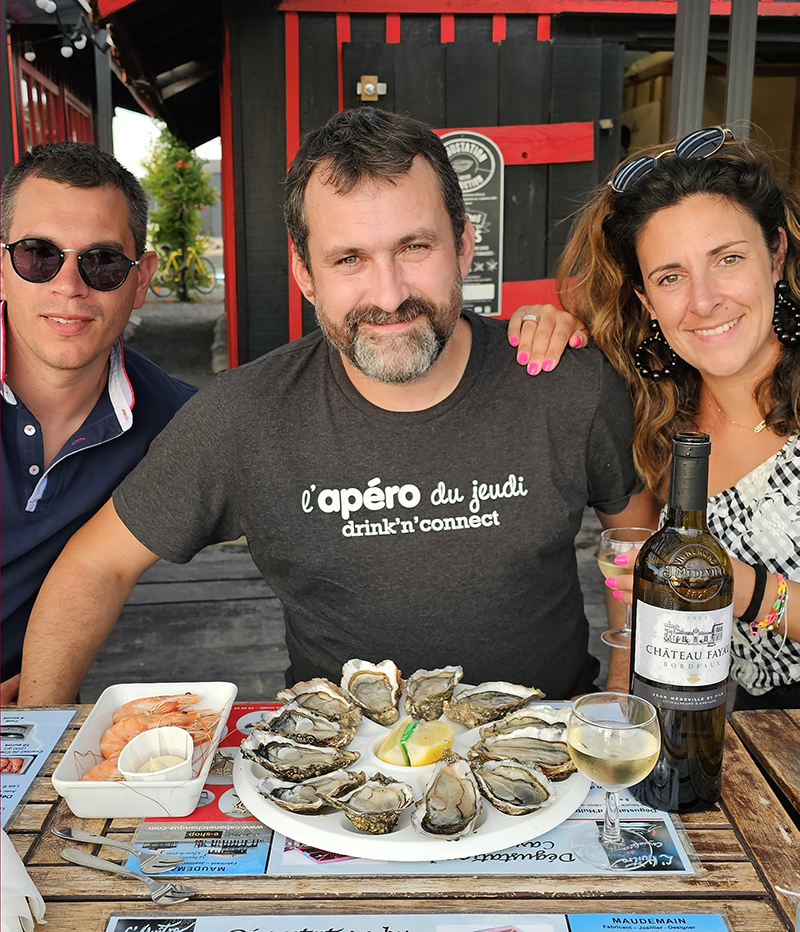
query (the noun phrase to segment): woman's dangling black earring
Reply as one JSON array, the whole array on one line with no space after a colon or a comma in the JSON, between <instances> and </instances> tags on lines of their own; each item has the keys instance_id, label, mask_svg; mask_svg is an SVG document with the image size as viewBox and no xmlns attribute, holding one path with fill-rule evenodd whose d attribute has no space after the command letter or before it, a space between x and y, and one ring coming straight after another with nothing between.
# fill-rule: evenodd
<instances>
[{"instance_id":1,"label":"woman's dangling black earring","mask_svg":"<svg viewBox=\"0 0 800 932\"><path fill-rule=\"evenodd\" d=\"M671 378L679 361L679 357L668 343L662 332L657 320L652 319L650 326L651 333L641 343L636 350L634 356L635 367L643 377L654 381ZM654 368L644 361L648 356L659 364L659 368Z\"/></svg>"},{"instance_id":2,"label":"woman's dangling black earring","mask_svg":"<svg viewBox=\"0 0 800 932\"><path fill-rule=\"evenodd\" d=\"M800 343L800 309L792 297L788 282L783 279L777 282L775 286L775 305L773 319L773 328L780 342L785 345L794 345Z\"/></svg>"}]
</instances>

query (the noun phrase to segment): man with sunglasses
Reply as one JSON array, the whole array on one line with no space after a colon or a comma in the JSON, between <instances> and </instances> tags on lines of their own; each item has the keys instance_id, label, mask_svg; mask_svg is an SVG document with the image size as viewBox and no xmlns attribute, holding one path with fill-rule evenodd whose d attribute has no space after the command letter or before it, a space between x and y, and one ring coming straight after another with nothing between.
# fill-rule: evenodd
<instances>
[{"instance_id":1,"label":"man with sunglasses","mask_svg":"<svg viewBox=\"0 0 800 932\"><path fill-rule=\"evenodd\" d=\"M147 198L138 181L112 157L87 144L64 142L34 147L10 170L2 184L0 279L0 387L2 414L2 575L2 702L14 699L28 617L46 573L71 535L99 509L122 479L144 455L150 443L195 389L171 378L135 351L123 348L119 339L133 309L141 307L158 260L154 252L146 250Z\"/></svg>"}]
</instances>

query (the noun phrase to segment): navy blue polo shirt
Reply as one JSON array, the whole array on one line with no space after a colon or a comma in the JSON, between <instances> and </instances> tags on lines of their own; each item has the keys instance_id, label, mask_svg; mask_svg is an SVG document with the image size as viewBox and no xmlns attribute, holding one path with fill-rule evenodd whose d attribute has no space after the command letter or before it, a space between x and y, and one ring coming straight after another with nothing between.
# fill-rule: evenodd
<instances>
[{"instance_id":1,"label":"navy blue polo shirt","mask_svg":"<svg viewBox=\"0 0 800 932\"><path fill-rule=\"evenodd\" d=\"M24 635L31 610L43 580L68 540L109 498L118 484L144 456L151 442L197 389L167 375L143 356L117 342L112 349L107 387L82 426L69 438L46 471L43 467L44 450L40 424L5 382L5 320L0 307L0 431L2 435L2 456L0 463L0 647L3 681L20 671Z\"/></svg>"}]
</instances>

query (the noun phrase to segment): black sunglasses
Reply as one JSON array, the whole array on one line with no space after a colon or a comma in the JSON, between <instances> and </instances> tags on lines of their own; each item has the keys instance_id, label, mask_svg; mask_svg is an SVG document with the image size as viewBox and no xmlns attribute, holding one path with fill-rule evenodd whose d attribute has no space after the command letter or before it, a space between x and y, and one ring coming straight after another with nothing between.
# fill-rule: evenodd
<instances>
[{"instance_id":1,"label":"black sunglasses","mask_svg":"<svg viewBox=\"0 0 800 932\"><path fill-rule=\"evenodd\" d=\"M660 158L671 155L686 159L705 159L715 154L723 145L727 139L735 139L730 130L717 126L694 131L678 142L674 149L664 151L656 156L641 156L624 163L611 178L610 185L615 192L621 193L632 188L644 177L651 172Z\"/></svg>"},{"instance_id":2,"label":"black sunglasses","mask_svg":"<svg viewBox=\"0 0 800 932\"><path fill-rule=\"evenodd\" d=\"M30 238L20 240L10 244L0 243L0 247L8 251L14 271L23 279L32 283L45 283L53 279L62 268L67 252L76 252L79 272L84 282L92 289L105 292L115 290L123 285L133 267L139 265L139 261L132 260L116 249L105 247L93 247L81 253L74 249L62 250L52 242L42 239Z\"/></svg>"}]
</instances>

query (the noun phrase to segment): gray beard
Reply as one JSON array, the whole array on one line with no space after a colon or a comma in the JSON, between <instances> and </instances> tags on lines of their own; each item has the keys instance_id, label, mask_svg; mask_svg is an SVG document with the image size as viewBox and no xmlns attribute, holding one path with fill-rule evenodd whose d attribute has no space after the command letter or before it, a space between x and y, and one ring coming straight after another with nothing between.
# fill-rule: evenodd
<instances>
[{"instance_id":1,"label":"gray beard","mask_svg":"<svg viewBox=\"0 0 800 932\"><path fill-rule=\"evenodd\" d=\"M405 384L416 381L426 375L437 361L452 335L461 312L462 299L459 281L447 302L442 305L410 297L393 314L376 307L358 308L348 313L342 326L336 327L326 319L323 306L317 305L317 320L328 342L342 354L355 368L371 380L388 384ZM377 324L415 320L419 322L407 332L372 337L360 327L361 323Z\"/></svg>"}]
</instances>

